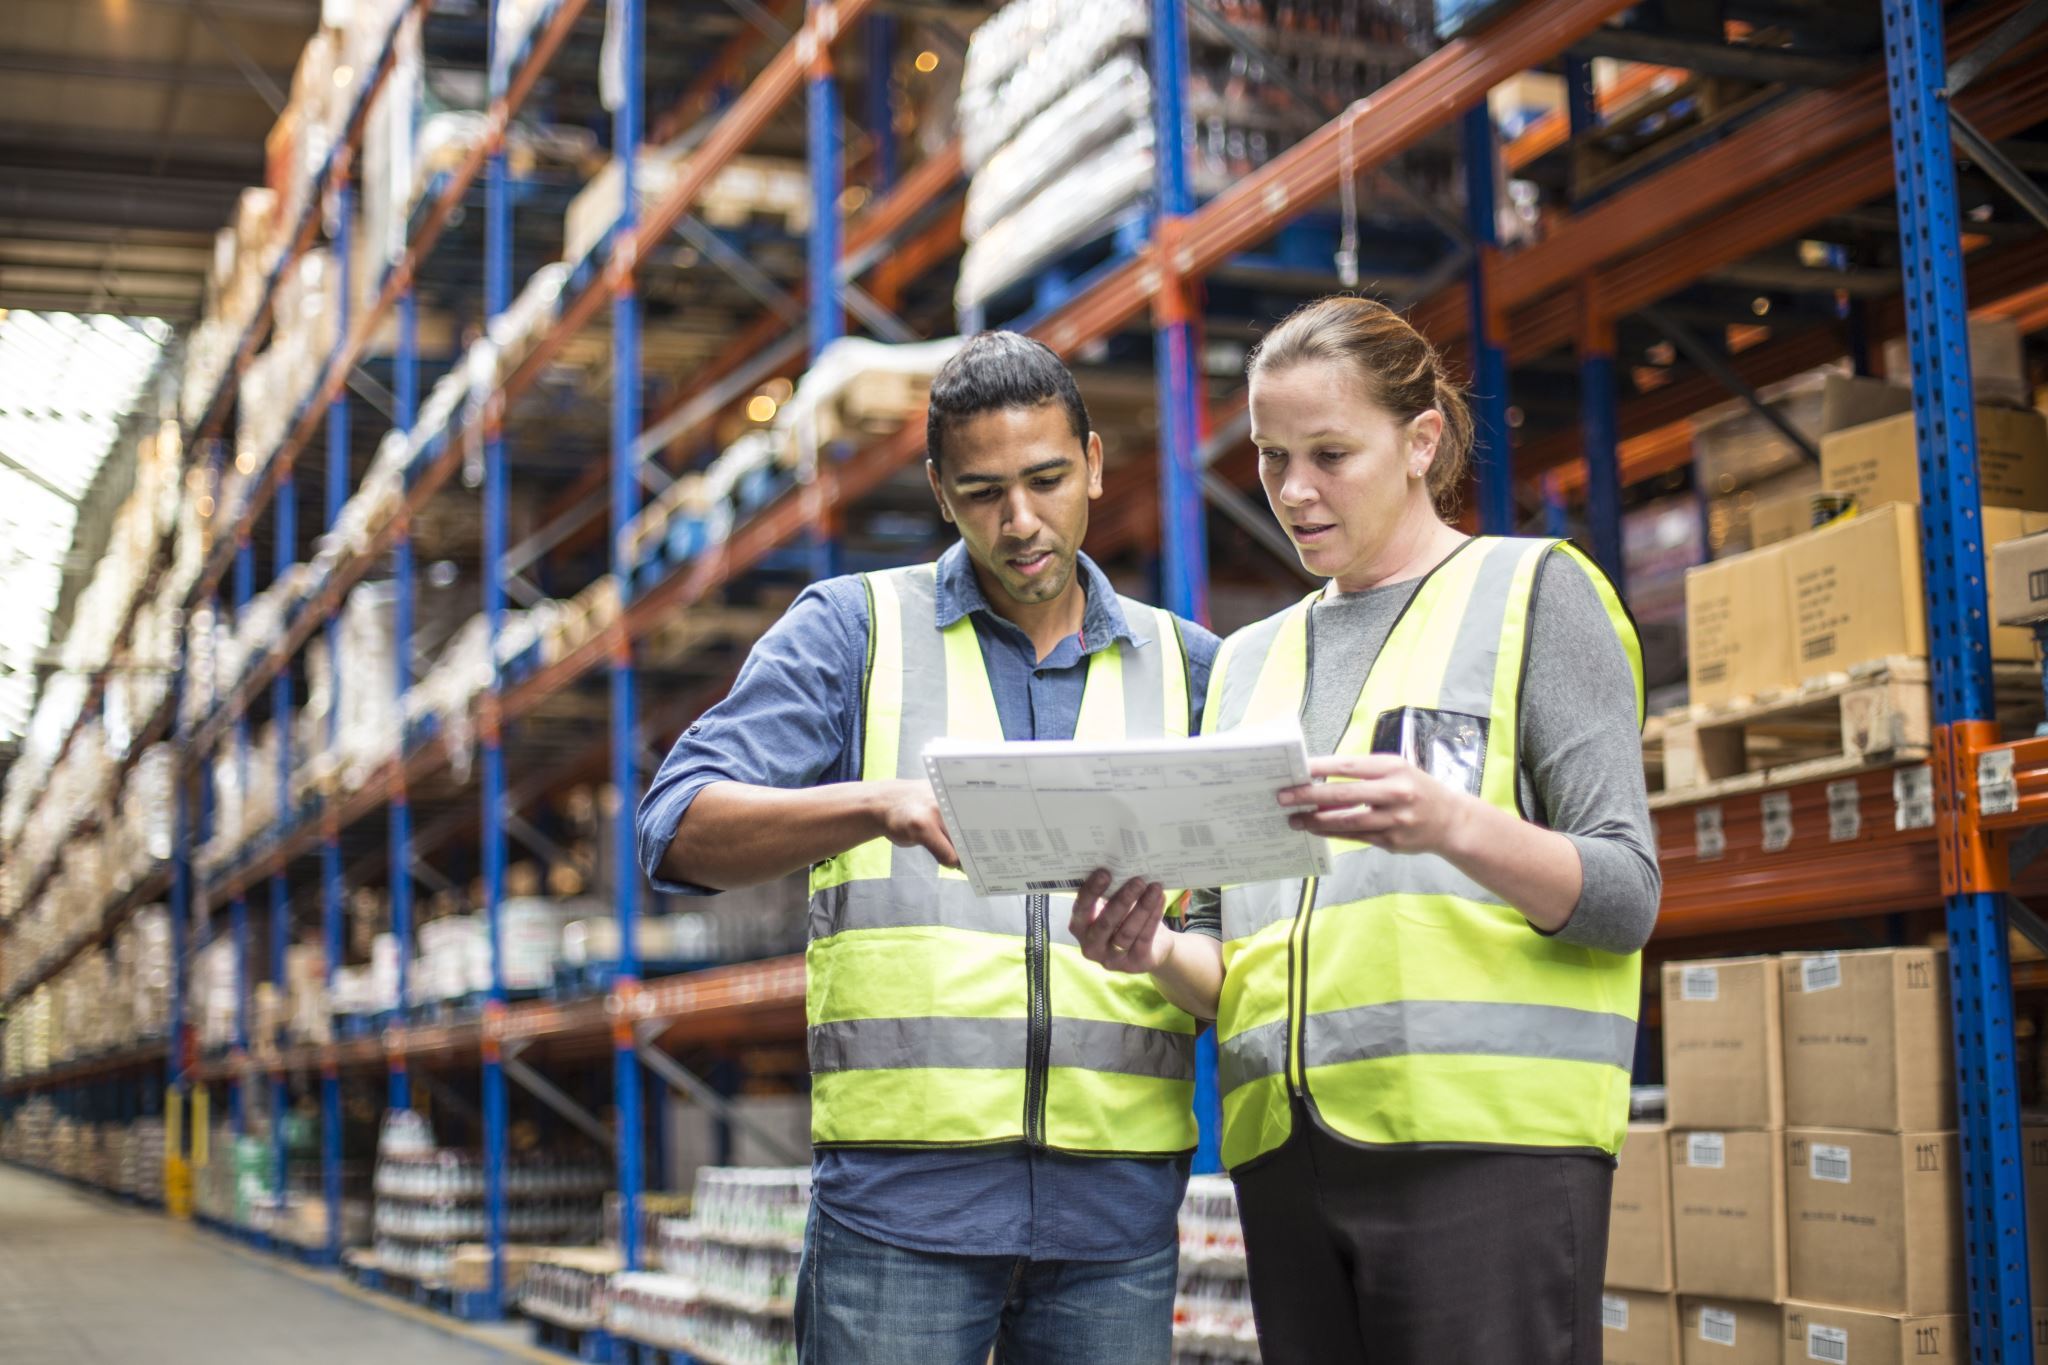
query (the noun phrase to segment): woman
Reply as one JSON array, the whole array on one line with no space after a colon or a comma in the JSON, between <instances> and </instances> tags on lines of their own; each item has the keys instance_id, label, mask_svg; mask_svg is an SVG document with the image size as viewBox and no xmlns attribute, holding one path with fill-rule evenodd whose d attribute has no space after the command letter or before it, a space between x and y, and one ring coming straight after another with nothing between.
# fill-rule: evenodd
<instances>
[{"instance_id":1,"label":"woman","mask_svg":"<svg viewBox=\"0 0 2048 1365\"><path fill-rule=\"evenodd\" d=\"M1571 547L1548 541L1467 537L1443 519L1466 474L1472 428L1465 404L1427 341L1382 304L1338 296L1301 308L1266 337L1249 362L1251 424L1265 495L1306 567L1329 582L1304 602L1232 635L1214 667L1204 725L1212 731L1300 716L1316 782L1277 794L1296 826L1332 839L1330 874L1309 882L1243 886L1195 897L1181 931L1164 922L1159 888L1094 877L1077 896L1072 928L1091 960L1152 975L1169 998L1219 1027L1224 1159L1238 1186L1261 1349L1266 1362L1597 1363L1612 1159L1625 1132L1640 970L1660 891L1640 763L1641 667L1636 634L1607 580Z\"/></svg>"}]
</instances>

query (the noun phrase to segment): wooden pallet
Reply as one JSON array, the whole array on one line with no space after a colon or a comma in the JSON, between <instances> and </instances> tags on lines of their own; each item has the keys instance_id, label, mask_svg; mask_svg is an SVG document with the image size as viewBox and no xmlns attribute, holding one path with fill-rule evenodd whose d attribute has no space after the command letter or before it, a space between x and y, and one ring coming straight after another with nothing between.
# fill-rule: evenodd
<instances>
[{"instance_id":1,"label":"wooden pallet","mask_svg":"<svg viewBox=\"0 0 2048 1365\"><path fill-rule=\"evenodd\" d=\"M1575 140L1571 150L1574 192L1580 196L1595 193L1639 169L1735 123L1756 110L1776 93L1775 87L1729 78L1694 74L1663 90L1653 89L1633 103L1603 119L1599 128Z\"/></svg>"},{"instance_id":2,"label":"wooden pallet","mask_svg":"<svg viewBox=\"0 0 2048 1365\"><path fill-rule=\"evenodd\" d=\"M1844 776L1870 768L1924 761L1932 751L1933 727L1929 666L1923 657L1891 657L1811 679L1797 687L1708 707L1682 708L1651 719L1644 729L1645 766L1654 808L1781 785ZM2028 734L2043 714L2040 669L2028 664L1998 664L1994 670L1999 717L2009 734Z\"/></svg>"}]
</instances>

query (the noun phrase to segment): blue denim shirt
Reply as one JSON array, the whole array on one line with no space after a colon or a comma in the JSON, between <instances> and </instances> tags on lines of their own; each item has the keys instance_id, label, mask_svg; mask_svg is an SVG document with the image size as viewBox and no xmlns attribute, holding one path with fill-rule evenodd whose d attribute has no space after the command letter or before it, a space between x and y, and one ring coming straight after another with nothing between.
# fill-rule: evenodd
<instances>
[{"instance_id":1,"label":"blue denim shirt","mask_svg":"<svg viewBox=\"0 0 2048 1365\"><path fill-rule=\"evenodd\" d=\"M863 1235L901 1247L954 1254L1117 1261L1155 1253L1172 1240L1188 1167L1183 1159L1076 1158L1020 1146L929 1150L860 1149L819 1151L814 1156L814 1198L832 1217ZM868 614L861 580L847 575L808 587L755 646L728 695L683 732L653 781L638 813L639 859L658 890L711 895L710 888L664 881L656 870L690 804L703 788L719 780L789 789L858 779ZM1106 576L1086 555L1078 557L1087 599L1082 629L1040 660L1027 634L991 609L960 543L937 560L937 628L972 616L1006 740L1070 739L1077 721L1089 655L1118 643L1153 648L1150 632L1132 629ZM1218 639L1197 624L1181 622L1197 722Z\"/></svg>"}]
</instances>

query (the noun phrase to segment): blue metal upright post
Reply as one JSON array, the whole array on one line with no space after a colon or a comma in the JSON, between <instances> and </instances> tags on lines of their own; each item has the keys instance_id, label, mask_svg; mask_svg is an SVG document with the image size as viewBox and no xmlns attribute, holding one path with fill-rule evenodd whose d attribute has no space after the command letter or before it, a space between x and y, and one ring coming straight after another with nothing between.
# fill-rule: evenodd
<instances>
[{"instance_id":1,"label":"blue metal upright post","mask_svg":"<svg viewBox=\"0 0 2048 1365\"><path fill-rule=\"evenodd\" d=\"M250 998L253 986L250 956L251 940L246 894L236 894L229 906L235 965L236 996L234 1022L233 1049L238 1065L250 1046ZM232 729L235 768L244 832L248 827L251 786L249 724L245 708L237 716ZM233 605L238 627L253 595L254 552L246 535L238 542L233 569ZM229 1084L231 1127L237 1139L247 1134L248 1103L239 1064Z\"/></svg>"},{"instance_id":2,"label":"blue metal upright post","mask_svg":"<svg viewBox=\"0 0 2048 1365\"><path fill-rule=\"evenodd\" d=\"M391 931L397 949L396 1018L403 1020L408 1007L412 927L411 821L409 799L402 774L388 811L388 874L391 902ZM401 528L394 547L394 685L400 729L400 754L404 751L403 719L405 698L412 684L411 648L414 618L414 561L410 526ZM414 291L409 285L398 298L398 333L394 374L395 420L398 430L410 432L416 417L418 376L417 353L417 311ZM403 1052L392 1055L388 1071L387 1106L397 1111L411 1108L409 1076Z\"/></svg>"},{"instance_id":3,"label":"blue metal upright post","mask_svg":"<svg viewBox=\"0 0 2048 1365\"><path fill-rule=\"evenodd\" d=\"M641 879L636 860L637 702L631 642L622 637L610 667L611 770L618 803L615 840L614 895L619 933L618 993L629 1002L638 991L637 917ZM639 510L639 474L634 454L640 431L642 367L639 306L632 273L622 274L612 299L613 334L610 531L612 572L621 603L630 599L632 566L624 550L624 531ZM616 1143L622 1261L629 1270L640 1266L638 1201L642 1188L641 1074L629 1010L620 1010L614 1025L614 1094L618 1125ZM643 0L618 0L612 13L624 26L620 47L626 59L620 101L614 112L614 145L625 169L624 209L616 241L635 241L638 221L634 156L642 139L643 60ZM827 275L812 274L813 282L829 280L837 265L837 205L812 222L811 260L816 261L821 236L833 240ZM836 290L813 288L813 295L836 297Z\"/></svg>"},{"instance_id":4,"label":"blue metal upright post","mask_svg":"<svg viewBox=\"0 0 2048 1365\"><path fill-rule=\"evenodd\" d=\"M1498 154L1490 110L1483 103L1461 118L1468 226L1476 255L1467 277L1470 308L1471 404L1474 421L1474 458L1479 492L1478 507L1481 531L1488 534L1513 535L1515 528L1512 460L1508 434L1508 375L1506 355L1489 298L1490 273L1497 254L1496 189Z\"/></svg>"},{"instance_id":5,"label":"blue metal upright post","mask_svg":"<svg viewBox=\"0 0 2048 1365\"><path fill-rule=\"evenodd\" d=\"M811 360L814 365L822 352L845 333L844 296L840 278L843 232L841 201L844 183L844 149L841 128L841 101L829 44L820 42L807 75L807 159L811 197L811 228L807 241L807 307ZM834 576L841 570L840 548L828 517L807 528L812 578L822 579ZM893 141L887 140L877 147L878 156L893 164ZM870 66L874 62L875 31L871 26L886 19L870 19ZM873 116L876 108L871 98L868 113ZM820 9L819 0L812 0L811 10ZM872 97L874 73L870 71L870 93Z\"/></svg>"},{"instance_id":6,"label":"blue metal upright post","mask_svg":"<svg viewBox=\"0 0 2048 1365\"><path fill-rule=\"evenodd\" d=\"M497 652L504 611L503 575L508 507L508 475L502 431L492 428L484 433L483 594L491 663L489 688L480 735L482 861L491 979L481 1060L485 1167L487 1241L491 1254L490 1301L496 1313L504 1308L509 1107L497 1028L504 1011L502 917L505 853L504 809L505 779L498 701L502 691ZM510 306L511 208L507 161L500 143L486 166L484 305L487 324ZM498 0L492 0L492 101L503 97L505 84L496 47ZM633 202L632 148L624 150L626 203Z\"/></svg>"},{"instance_id":7,"label":"blue metal upright post","mask_svg":"<svg viewBox=\"0 0 2048 1365\"><path fill-rule=\"evenodd\" d=\"M331 1059L323 1062L321 1092L322 1131L321 1160L329 1258L338 1260L341 1248L341 1195L342 1125L338 1069ZM331 1011L335 980L343 954L343 878L334 798L330 796L323 811L322 900L327 993ZM331 532L349 495L351 439L349 402L345 388L328 409L324 523ZM345 178L337 187L339 219L333 242L340 294L337 312L337 347L346 344L351 312L351 233L354 204L353 184ZM343 678L339 655L340 631L338 618L330 616L325 626L330 680L330 706L327 729L330 754L338 745Z\"/></svg>"},{"instance_id":8,"label":"blue metal upright post","mask_svg":"<svg viewBox=\"0 0 2048 1365\"><path fill-rule=\"evenodd\" d=\"M1606 572L1618 591L1625 591L1625 560L1621 518L1621 485L1618 444L1618 396L1613 328L1605 320L1589 316L1582 328L1579 357L1581 384L1581 427L1587 465L1587 504L1594 559Z\"/></svg>"},{"instance_id":9,"label":"blue metal upright post","mask_svg":"<svg viewBox=\"0 0 2048 1365\"><path fill-rule=\"evenodd\" d=\"M1884 0L1888 87L1921 483L1929 642L1935 699L1938 817L1954 1020L1971 1354L1979 1362L2026 1362L2032 1358L2025 1188L2011 982L2003 894L2011 869L2004 848L1977 826L1975 752L1997 739L1986 605L1985 553L1967 329L1967 310L1946 82L1942 10L1938 0Z\"/></svg>"},{"instance_id":10,"label":"blue metal upright post","mask_svg":"<svg viewBox=\"0 0 2048 1365\"><path fill-rule=\"evenodd\" d=\"M291 684L288 667L280 669L272 684L272 718L277 733L277 832L282 837L296 821L290 790L292 764ZM288 1005L287 956L292 935L288 882L282 869L270 878L270 976L282 1005ZM295 481L288 465L280 475L275 500L274 576L281 578L297 560L297 498ZM288 1144L284 1121L290 1093L286 1073L280 1068L271 1075L272 1149L274 1188L283 1195L288 1183ZM271 1044L281 1049L288 1033L281 1019Z\"/></svg>"},{"instance_id":11,"label":"blue metal upright post","mask_svg":"<svg viewBox=\"0 0 2048 1365\"><path fill-rule=\"evenodd\" d=\"M898 150L892 101L892 74L898 27L895 16L877 12L864 21L866 56L866 125L873 144L875 157L873 193L877 198L893 188L898 176ZM813 129L811 145L814 153L818 143Z\"/></svg>"},{"instance_id":12,"label":"blue metal upright post","mask_svg":"<svg viewBox=\"0 0 2048 1365\"><path fill-rule=\"evenodd\" d=\"M1154 239L1163 275L1153 317L1155 368L1159 405L1160 552L1158 560L1162 604L1182 617L1204 623L1208 620L1206 525L1200 458L1203 393L1190 285L1171 263L1179 228L1196 207L1188 155L1192 130L1187 102L1190 85L1187 21L1182 0L1151 0L1152 39L1150 61L1154 97L1156 164ZM1220 1170L1220 1101L1214 1033L1208 1030L1198 1038L1195 1102L1199 1133L1193 1169L1200 1174Z\"/></svg>"}]
</instances>

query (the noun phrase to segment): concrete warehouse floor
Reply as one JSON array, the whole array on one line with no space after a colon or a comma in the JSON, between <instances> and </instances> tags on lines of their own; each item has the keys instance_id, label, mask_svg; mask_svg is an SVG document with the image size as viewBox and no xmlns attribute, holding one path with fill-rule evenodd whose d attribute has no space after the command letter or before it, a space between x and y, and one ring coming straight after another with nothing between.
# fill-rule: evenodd
<instances>
[{"instance_id":1,"label":"concrete warehouse floor","mask_svg":"<svg viewBox=\"0 0 2048 1365\"><path fill-rule=\"evenodd\" d=\"M399 1365L461 1365L541 1359L518 1326L447 1329L363 1298L337 1277L276 1265L154 1212L132 1209L19 1169L0 1166L0 1362L22 1365L234 1365L249 1362L331 1365L371 1361Z\"/></svg>"}]
</instances>

